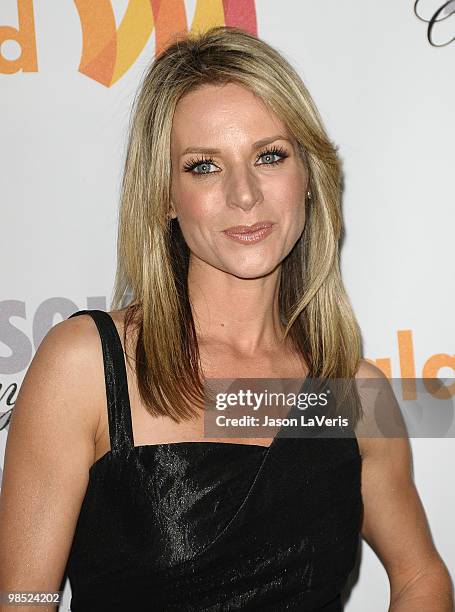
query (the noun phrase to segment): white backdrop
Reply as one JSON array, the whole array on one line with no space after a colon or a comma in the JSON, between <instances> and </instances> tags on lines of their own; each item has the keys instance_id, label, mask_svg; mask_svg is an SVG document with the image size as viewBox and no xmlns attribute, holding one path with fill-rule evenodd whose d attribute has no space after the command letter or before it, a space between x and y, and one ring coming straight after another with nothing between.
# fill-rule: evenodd
<instances>
[{"instance_id":1,"label":"white backdrop","mask_svg":"<svg viewBox=\"0 0 455 612\"><path fill-rule=\"evenodd\" d=\"M402 1L256 0L257 35L278 48L297 68L317 103L331 138L338 144L345 171L343 206L346 235L342 250L342 273L363 333L365 354L393 376L423 377L426 362L438 360L440 378L455 377L454 273L453 232L455 213L453 188L454 96L453 68L455 44L435 47L455 35L455 14L434 26L431 45L427 37L428 24L415 17L412 1ZM127 124L134 93L144 70L155 54L156 35L152 32L139 56L116 82L105 84L78 70L82 51L81 23L76 6L88 3L76 0L0 0L0 197L1 207L0 386L0 450L2 459L7 432L6 421L29 362L48 328L81 307L108 309L115 271L117 206ZM438 549L452 573L455 566L455 549L451 521L455 508L454 490L447 480L454 451L454 439L412 439L415 477ZM387 611L389 590L386 572L368 545L362 543L359 570L355 573L346 612ZM168 10L179 4L185 7L187 25L223 23L222 1L215 0L175 2L166 0ZM127 9L144 11L145 0L100 0L99 5L111 4L118 26ZM440 0L420 0L419 13L429 18L445 3ZM19 15L22 19L22 51L10 29L19 27ZM70 590L67 582L62 609L69 608ZM451 1L439 15L447 16L455 6ZM243 0L246 12L250 1Z\"/></svg>"}]
</instances>

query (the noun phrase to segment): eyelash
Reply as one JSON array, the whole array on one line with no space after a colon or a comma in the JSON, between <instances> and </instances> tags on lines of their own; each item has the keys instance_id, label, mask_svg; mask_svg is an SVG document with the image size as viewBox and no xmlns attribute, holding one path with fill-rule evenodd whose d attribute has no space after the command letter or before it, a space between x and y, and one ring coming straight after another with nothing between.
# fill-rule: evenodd
<instances>
[{"instance_id":1,"label":"eyelash","mask_svg":"<svg viewBox=\"0 0 455 612\"><path fill-rule=\"evenodd\" d=\"M260 165L270 166L274 166L282 162L289 156L285 149L280 146L274 146L261 152L257 155L256 162L262 157L266 155L277 155L281 156L281 159L264 164ZM185 172L191 172L200 165L205 164L214 164L213 158L207 158L193 158L189 160L185 164L183 168ZM206 176L214 173L215 172L194 173L193 171L193 175L197 177Z\"/></svg>"}]
</instances>

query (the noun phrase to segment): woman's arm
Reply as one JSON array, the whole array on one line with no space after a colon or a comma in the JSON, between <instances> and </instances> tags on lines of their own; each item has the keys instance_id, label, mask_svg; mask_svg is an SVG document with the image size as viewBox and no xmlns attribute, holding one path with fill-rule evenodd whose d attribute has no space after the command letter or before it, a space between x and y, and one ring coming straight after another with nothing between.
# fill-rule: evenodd
<instances>
[{"instance_id":1,"label":"woman's arm","mask_svg":"<svg viewBox=\"0 0 455 612\"><path fill-rule=\"evenodd\" d=\"M407 438L372 437L360 439L362 449L362 493L364 508L362 535L375 552L385 568L389 578L391 591L389 612L453 612L453 592L451 578L445 565L434 545L426 516L412 477L412 464L410 444ZM384 384L390 384L380 370L370 364L364 363L358 373L359 378L379 377L384 379Z\"/></svg>"},{"instance_id":2,"label":"woman's arm","mask_svg":"<svg viewBox=\"0 0 455 612\"><path fill-rule=\"evenodd\" d=\"M34 591L51 592L59 590L64 573L77 519L88 482L88 470L94 459L94 440L98 421L100 401L105 401L105 396L101 346L95 326L83 316L61 322L53 327L42 341L25 376L14 408L6 445L3 481L0 500L0 591ZM0 610L54 610L55 606L0 606Z\"/></svg>"}]
</instances>

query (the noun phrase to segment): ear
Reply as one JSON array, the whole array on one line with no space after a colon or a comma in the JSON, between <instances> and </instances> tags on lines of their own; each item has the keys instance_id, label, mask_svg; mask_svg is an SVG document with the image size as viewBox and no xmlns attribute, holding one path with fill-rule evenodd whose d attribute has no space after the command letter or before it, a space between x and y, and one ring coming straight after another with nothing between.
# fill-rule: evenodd
<instances>
[{"instance_id":1,"label":"ear","mask_svg":"<svg viewBox=\"0 0 455 612\"><path fill-rule=\"evenodd\" d=\"M175 212L175 208L173 203L171 199L170 206L170 208L168 214L168 218L171 219L177 218L177 213Z\"/></svg>"}]
</instances>

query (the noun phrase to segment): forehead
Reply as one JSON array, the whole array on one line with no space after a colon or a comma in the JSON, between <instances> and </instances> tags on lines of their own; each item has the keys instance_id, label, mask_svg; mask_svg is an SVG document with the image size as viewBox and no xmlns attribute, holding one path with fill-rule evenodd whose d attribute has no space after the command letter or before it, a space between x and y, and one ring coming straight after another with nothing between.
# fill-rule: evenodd
<instances>
[{"instance_id":1,"label":"forehead","mask_svg":"<svg viewBox=\"0 0 455 612\"><path fill-rule=\"evenodd\" d=\"M221 146L234 138L236 142L247 141L256 141L276 133L282 133L288 136L286 125L273 111L268 108L261 98L248 89L236 83L228 83L221 85L205 85L188 93L178 101L174 114L171 135L171 142L174 147L186 147L190 145L200 145Z\"/></svg>"}]
</instances>

